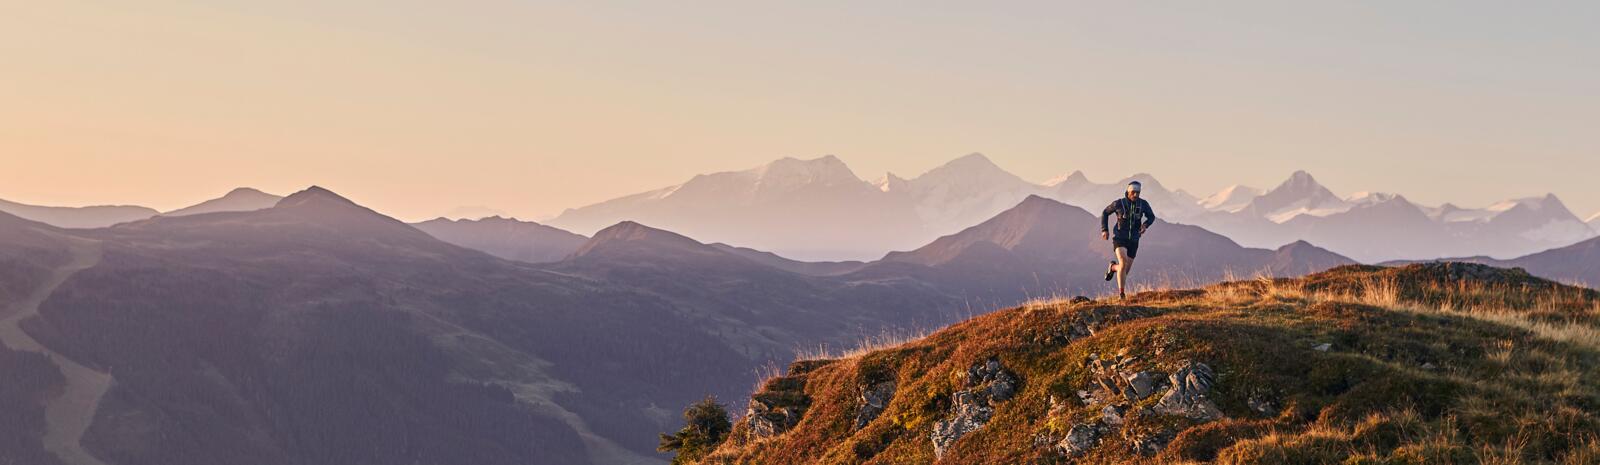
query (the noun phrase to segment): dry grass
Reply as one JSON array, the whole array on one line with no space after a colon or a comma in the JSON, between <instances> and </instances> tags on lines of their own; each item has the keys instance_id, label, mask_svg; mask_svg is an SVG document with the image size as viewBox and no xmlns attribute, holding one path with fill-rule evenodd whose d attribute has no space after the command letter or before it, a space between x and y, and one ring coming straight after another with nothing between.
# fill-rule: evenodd
<instances>
[{"instance_id":1,"label":"dry grass","mask_svg":"<svg viewBox=\"0 0 1600 465\"><path fill-rule=\"evenodd\" d=\"M1091 375L1082 363L1087 356L1132 349L1141 361L1158 367L1181 358L1204 360L1218 370L1219 386L1213 397L1230 418L1208 424L1176 423L1184 432L1154 463L1394 463L1565 464L1600 463L1600 298L1594 291L1519 279L1422 279L1392 268L1358 267L1288 280L1263 273L1186 292L1155 284L1126 303L1101 301L1072 304L1058 296L1033 299L1018 308L978 317L929 335L919 331L876 335L843 352L821 347L801 352L801 359L846 359L815 369L804 391L814 406L795 431L752 445L730 445L719 452L720 463L931 463L931 425L948 416L950 397L967 366L995 355L1024 382L1018 396L999 409L983 433L962 441L945 463L1056 463L1060 457L1033 445L1037 436L1061 433L1062 426L1096 419L1098 409L1067 409L1064 418L1046 418L1051 399L1072 398ZM880 376L899 380L900 390L879 420L858 431L851 427L859 386ZM1133 459L1124 438L1110 438L1079 463L1126 463ZM1272 392L1283 412L1263 417L1248 410L1245 400L1261 392ZM1103 325L1083 339L1061 339L1070 323L1093 313ZM1145 416L1128 429L1160 427L1173 420ZM1134 312L1130 320L1106 321L1114 312ZM1309 347L1332 341L1334 350L1318 353Z\"/></svg>"},{"instance_id":2,"label":"dry grass","mask_svg":"<svg viewBox=\"0 0 1600 465\"><path fill-rule=\"evenodd\" d=\"M755 378L756 380L751 392L758 392L764 388L770 381L783 375L783 368L774 363L769 361L768 363L758 366L755 370ZM741 414L739 411L735 414Z\"/></svg>"},{"instance_id":3,"label":"dry grass","mask_svg":"<svg viewBox=\"0 0 1600 465\"><path fill-rule=\"evenodd\" d=\"M899 346L905 343L925 338L931 331L926 329L913 329L891 330L887 329L877 334L863 337L854 345L846 348L837 349L828 347L825 343L813 347L797 348L795 354L795 361L854 359L869 353Z\"/></svg>"},{"instance_id":4,"label":"dry grass","mask_svg":"<svg viewBox=\"0 0 1600 465\"><path fill-rule=\"evenodd\" d=\"M1361 280L1359 292L1347 293L1324 292L1302 293L1304 297L1319 301L1355 303L1420 314L1438 314L1466 317L1525 330L1548 340L1574 344L1600 350L1600 327L1596 324L1600 317L1600 302L1584 298L1581 289L1567 288L1555 288L1531 295L1531 305L1525 308L1513 308L1495 305L1478 305L1462 307L1453 299L1431 304L1402 298L1397 280L1391 276ZM1463 296L1473 296L1473 301L1503 302L1523 297L1518 290L1463 280L1444 291ZM1569 310L1586 306L1588 311L1575 314ZM1568 318L1552 320L1549 316L1567 314Z\"/></svg>"}]
</instances>

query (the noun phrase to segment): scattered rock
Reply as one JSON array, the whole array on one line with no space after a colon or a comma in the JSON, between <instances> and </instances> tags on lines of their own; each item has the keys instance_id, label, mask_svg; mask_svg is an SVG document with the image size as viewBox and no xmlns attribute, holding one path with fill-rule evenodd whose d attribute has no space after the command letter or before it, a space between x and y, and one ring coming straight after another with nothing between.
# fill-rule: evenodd
<instances>
[{"instance_id":1,"label":"scattered rock","mask_svg":"<svg viewBox=\"0 0 1600 465\"><path fill-rule=\"evenodd\" d=\"M746 413L748 420L750 434L762 438L773 437L783 433L794 427L800 420L804 410L775 405L753 398L750 403Z\"/></svg>"},{"instance_id":2,"label":"scattered rock","mask_svg":"<svg viewBox=\"0 0 1600 465\"><path fill-rule=\"evenodd\" d=\"M1324 352L1328 352L1331 348L1331 343L1322 343L1313 347L1313 350Z\"/></svg>"},{"instance_id":3,"label":"scattered rock","mask_svg":"<svg viewBox=\"0 0 1600 465\"><path fill-rule=\"evenodd\" d=\"M1207 396L1215 380L1215 376L1211 368L1203 363L1186 361L1179 363L1179 368L1168 377L1172 386L1153 408L1158 413L1182 416L1201 421L1208 421L1222 418L1223 414Z\"/></svg>"},{"instance_id":4,"label":"scattered rock","mask_svg":"<svg viewBox=\"0 0 1600 465\"><path fill-rule=\"evenodd\" d=\"M977 430L986 424L993 415L993 408L986 403L978 400L976 394L968 391L958 391L953 397L952 417L935 424L931 437L934 446L936 457L942 457L950 445L967 434Z\"/></svg>"},{"instance_id":5,"label":"scattered rock","mask_svg":"<svg viewBox=\"0 0 1600 465\"><path fill-rule=\"evenodd\" d=\"M991 358L984 362L973 366L968 369L966 383L968 387L973 388L983 387L982 392L992 399L999 401L1008 400L1015 392L1017 385L1017 379L1003 367L997 358Z\"/></svg>"},{"instance_id":6,"label":"scattered rock","mask_svg":"<svg viewBox=\"0 0 1600 465\"><path fill-rule=\"evenodd\" d=\"M1141 371L1130 375L1125 375L1125 378L1132 389L1134 396L1131 400L1141 400L1146 398L1155 393L1161 387L1161 382L1167 374L1156 371Z\"/></svg>"},{"instance_id":7,"label":"scattered rock","mask_svg":"<svg viewBox=\"0 0 1600 465\"><path fill-rule=\"evenodd\" d=\"M1090 302L1093 300L1085 296L1080 295L1072 298L1069 302L1073 304L1076 304Z\"/></svg>"},{"instance_id":8,"label":"scattered rock","mask_svg":"<svg viewBox=\"0 0 1600 465\"><path fill-rule=\"evenodd\" d=\"M1099 425L1087 424L1079 424L1073 426L1068 432L1066 436L1057 446L1067 455L1075 457L1083 454L1097 445L1103 430Z\"/></svg>"},{"instance_id":9,"label":"scattered rock","mask_svg":"<svg viewBox=\"0 0 1600 465\"><path fill-rule=\"evenodd\" d=\"M1117 426L1124 424L1124 417L1129 407L1125 405L1108 405L1101 409L1101 421L1108 425Z\"/></svg>"},{"instance_id":10,"label":"scattered rock","mask_svg":"<svg viewBox=\"0 0 1600 465\"><path fill-rule=\"evenodd\" d=\"M1140 359L1136 356L1128 355L1129 349L1121 349L1117 358L1102 358L1092 354L1084 363L1091 373L1088 395L1080 394L1087 404L1091 404L1095 401L1109 401L1115 398L1121 398L1131 401L1143 400L1165 386L1164 379L1167 375L1157 371L1132 371L1131 367L1137 364Z\"/></svg>"},{"instance_id":11,"label":"scattered rock","mask_svg":"<svg viewBox=\"0 0 1600 465\"><path fill-rule=\"evenodd\" d=\"M1009 399L1015 394L1018 380L1000 364L999 359L991 358L970 367L966 373L965 388L952 394L952 407L947 419L937 422L931 435L936 457L942 457L949 447L963 436L984 426L993 415L995 404Z\"/></svg>"},{"instance_id":12,"label":"scattered rock","mask_svg":"<svg viewBox=\"0 0 1600 465\"><path fill-rule=\"evenodd\" d=\"M791 364L786 375L773 378L764 384L761 391L752 395L746 413L749 435L758 438L774 437L788 431L798 424L808 408L811 400L804 391L808 374L822 364L808 362L796 362Z\"/></svg>"},{"instance_id":13,"label":"scattered rock","mask_svg":"<svg viewBox=\"0 0 1600 465\"><path fill-rule=\"evenodd\" d=\"M859 429L865 426L875 419L885 410L895 393L896 384L893 380L877 382L869 386L864 386L860 388L859 400L861 404L856 417L855 429Z\"/></svg>"},{"instance_id":14,"label":"scattered rock","mask_svg":"<svg viewBox=\"0 0 1600 465\"><path fill-rule=\"evenodd\" d=\"M1437 366L1431 363L1432 362L1429 362L1422 364L1420 368L1424 370L1429 370L1429 371L1437 369Z\"/></svg>"}]
</instances>

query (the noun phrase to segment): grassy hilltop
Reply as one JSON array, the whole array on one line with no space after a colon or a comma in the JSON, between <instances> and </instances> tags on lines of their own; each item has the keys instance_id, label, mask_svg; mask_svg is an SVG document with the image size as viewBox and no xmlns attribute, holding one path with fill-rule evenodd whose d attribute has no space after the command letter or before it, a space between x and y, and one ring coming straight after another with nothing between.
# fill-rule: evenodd
<instances>
[{"instance_id":1,"label":"grassy hilltop","mask_svg":"<svg viewBox=\"0 0 1600 465\"><path fill-rule=\"evenodd\" d=\"M1432 263L1396 267L1346 266L1301 278L1234 281L1199 289L1142 292L1124 302L1086 300L1039 302L974 318L919 339L833 357L802 360L762 384L723 443L699 463L740 464L1311 463L1600 463L1600 296L1595 291L1534 278L1523 272L1462 263Z\"/></svg>"}]
</instances>

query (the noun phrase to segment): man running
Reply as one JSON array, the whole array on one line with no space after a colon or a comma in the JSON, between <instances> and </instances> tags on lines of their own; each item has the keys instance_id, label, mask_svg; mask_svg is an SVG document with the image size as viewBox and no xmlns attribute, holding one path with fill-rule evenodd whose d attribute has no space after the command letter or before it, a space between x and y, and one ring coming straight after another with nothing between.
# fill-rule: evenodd
<instances>
[{"instance_id":1,"label":"man running","mask_svg":"<svg viewBox=\"0 0 1600 465\"><path fill-rule=\"evenodd\" d=\"M1101 218L1101 235L1103 240L1112 239L1116 260L1110 262L1105 279L1109 281L1116 276L1120 299L1126 300L1126 279L1137 253L1140 237L1156 218L1148 202L1140 197L1141 183L1135 181L1128 184L1125 196L1114 201L1104 209ZM1108 218L1114 213L1119 217L1114 229L1108 232Z\"/></svg>"}]
</instances>

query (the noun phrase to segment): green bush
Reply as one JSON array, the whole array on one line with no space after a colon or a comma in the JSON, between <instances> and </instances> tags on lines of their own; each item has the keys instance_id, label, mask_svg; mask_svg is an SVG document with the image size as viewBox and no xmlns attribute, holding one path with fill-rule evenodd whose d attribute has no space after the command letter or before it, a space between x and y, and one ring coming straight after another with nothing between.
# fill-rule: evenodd
<instances>
[{"instance_id":1,"label":"green bush","mask_svg":"<svg viewBox=\"0 0 1600 465\"><path fill-rule=\"evenodd\" d=\"M671 463L677 465L694 463L712 451L726 438L732 427L727 410L711 395L688 407L683 414L686 424L682 429L671 435L665 434L661 435L658 451L677 453Z\"/></svg>"}]
</instances>

